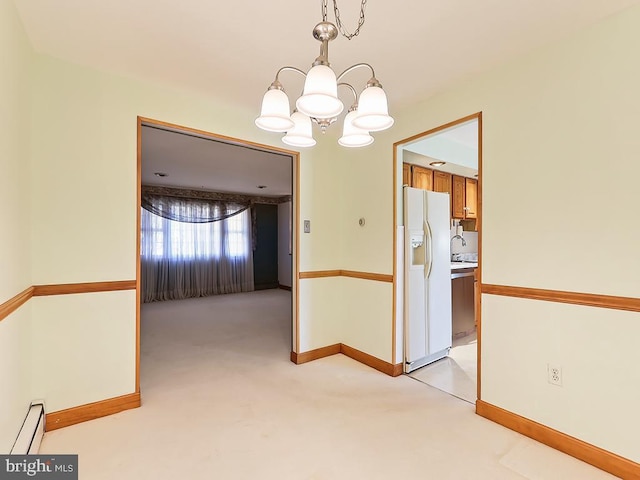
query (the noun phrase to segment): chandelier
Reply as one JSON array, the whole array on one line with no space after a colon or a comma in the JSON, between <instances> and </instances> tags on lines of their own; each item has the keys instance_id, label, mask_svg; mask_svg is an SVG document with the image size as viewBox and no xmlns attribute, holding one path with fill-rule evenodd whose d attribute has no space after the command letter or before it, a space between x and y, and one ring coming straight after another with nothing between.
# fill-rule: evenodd
<instances>
[{"instance_id":1,"label":"chandelier","mask_svg":"<svg viewBox=\"0 0 640 480\"><path fill-rule=\"evenodd\" d=\"M337 143L346 147L359 147L371 144L374 140L370 133L387 129L393 125L394 120L388 113L387 97L375 75L374 69L368 63L358 63L349 67L337 76L330 66L328 55L328 44L340 33L348 39L357 36L364 22L364 13L367 0L361 0L360 17L357 28L352 35L345 30L340 19L340 13L334 0L333 4L337 27L332 23L327 21L327 0L322 0L322 21L315 26L313 33L314 38L321 42L320 53L307 73L295 67L287 66L280 68L263 98L260 116L254 121L259 128L272 132L286 132L282 139L285 144L297 147L310 147L316 144L312 131L312 122L318 125L324 134L328 126L335 123L345 106L338 97L338 87L343 87L350 91L354 99L343 121L343 133ZM280 74L286 71L293 71L305 77L303 93L296 101L293 113L291 113L288 97L279 79ZM343 81L344 76L359 68L366 68L371 71L371 75L360 95L352 85Z\"/></svg>"}]
</instances>

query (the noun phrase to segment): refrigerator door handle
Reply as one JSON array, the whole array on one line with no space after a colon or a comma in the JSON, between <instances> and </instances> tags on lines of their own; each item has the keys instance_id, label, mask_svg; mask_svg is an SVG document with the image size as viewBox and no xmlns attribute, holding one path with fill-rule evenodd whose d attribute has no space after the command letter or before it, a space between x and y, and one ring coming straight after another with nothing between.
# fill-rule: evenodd
<instances>
[{"instance_id":1,"label":"refrigerator door handle","mask_svg":"<svg viewBox=\"0 0 640 480\"><path fill-rule=\"evenodd\" d=\"M427 244L427 254L428 258L426 259L425 270L425 279L429 278L431 273L432 267L432 255L433 251L432 242L432 232L429 223L425 220L424 225L425 236L426 236L425 240Z\"/></svg>"}]
</instances>

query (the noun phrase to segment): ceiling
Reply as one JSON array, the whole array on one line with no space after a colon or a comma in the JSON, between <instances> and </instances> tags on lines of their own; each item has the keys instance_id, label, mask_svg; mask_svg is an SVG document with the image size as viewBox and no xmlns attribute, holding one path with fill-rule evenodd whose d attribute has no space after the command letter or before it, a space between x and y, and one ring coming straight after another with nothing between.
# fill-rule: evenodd
<instances>
[{"instance_id":1,"label":"ceiling","mask_svg":"<svg viewBox=\"0 0 640 480\"><path fill-rule=\"evenodd\" d=\"M463 145L470 148L477 150L478 146L478 120L473 120L468 122L455 126L437 133L436 136L443 138L445 138Z\"/></svg>"},{"instance_id":2,"label":"ceiling","mask_svg":"<svg viewBox=\"0 0 640 480\"><path fill-rule=\"evenodd\" d=\"M320 2L316 0L227 1L179 0L14 0L32 44L38 52L103 70L206 92L258 113L262 95L280 66L291 65L307 70L319 51L319 44L311 35L312 27L321 19ZM473 75L640 1L631 0L397 0L368 2L365 23L359 36L350 41L340 37L330 45L330 61L338 73L355 62L371 63L389 96L390 112L441 91L454 82ZM338 0L342 19L347 29L353 30L357 23L360 2L356 0ZM288 71L281 77L286 89L294 95L302 89L302 78ZM346 79L361 88L368 78L367 71L352 72ZM328 20L334 20L331 6Z\"/></svg>"},{"instance_id":3,"label":"ceiling","mask_svg":"<svg viewBox=\"0 0 640 480\"><path fill-rule=\"evenodd\" d=\"M438 170L470 178L477 177L478 171L478 119L469 121L421 138L402 146L403 152L403 162L426 167L431 169ZM445 161L445 165L433 166L430 162Z\"/></svg>"},{"instance_id":4,"label":"ceiling","mask_svg":"<svg viewBox=\"0 0 640 480\"><path fill-rule=\"evenodd\" d=\"M198 136L143 125L142 132L142 184L182 187L265 196L277 196L292 195L292 157L284 154L267 152L250 147L240 146ZM155 176L155 172L168 174L164 177ZM261 189L257 186L262 184L267 188Z\"/></svg>"},{"instance_id":5,"label":"ceiling","mask_svg":"<svg viewBox=\"0 0 640 480\"><path fill-rule=\"evenodd\" d=\"M307 70L319 52L319 43L310 35L314 25L322 19L319 0L226 1L180 0L14 0L28 35L36 51L75 63L119 74L201 91L233 103L235 108L244 108L257 117L262 96L280 66L291 65ZM398 0L368 2L365 23L359 35L350 41L340 37L330 44L329 57L337 73L356 62L370 62L388 94L391 112L439 92L455 81L462 80L633 4L638 0ZM145 127L143 135L143 183L272 196L291 195L291 157ZM351 32L357 24L360 0L338 0L342 21ZM302 77L286 71L280 78L291 97L302 90ZM363 69L351 73L344 79L361 88L370 75ZM444 132L461 144L475 143L468 131ZM432 159L415 157L415 163L428 163ZM153 172L166 172L168 177L155 177ZM331 7L328 20L334 21ZM457 168L450 164L440 169ZM256 185L268 186L261 191Z\"/></svg>"}]
</instances>

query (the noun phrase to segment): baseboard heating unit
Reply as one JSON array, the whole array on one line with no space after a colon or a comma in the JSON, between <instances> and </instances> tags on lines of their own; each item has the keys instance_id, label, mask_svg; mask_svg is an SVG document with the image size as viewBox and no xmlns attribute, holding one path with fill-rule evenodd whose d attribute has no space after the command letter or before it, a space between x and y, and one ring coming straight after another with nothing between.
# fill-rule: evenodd
<instances>
[{"instance_id":1,"label":"baseboard heating unit","mask_svg":"<svg viewBox=\"0 0 640 480\"><path fill-rule=\"evenodd\" d=\"M10 453L18 455L37 454L45 431L45 412L44 403L40 402L35 402L31 404L18 436Z\"/></svg>"}]
</instances>

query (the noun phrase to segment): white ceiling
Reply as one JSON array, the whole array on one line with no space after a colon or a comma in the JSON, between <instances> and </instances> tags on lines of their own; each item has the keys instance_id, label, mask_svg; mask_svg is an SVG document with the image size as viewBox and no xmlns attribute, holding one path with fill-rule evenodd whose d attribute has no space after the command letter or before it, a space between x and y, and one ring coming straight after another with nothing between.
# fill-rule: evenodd
<instances>
[{"instance_id":1,"label":"white ceiling","mask_svg":"<svg viewBox=\"0 0 640 480\"><path fill-rule=\"evenodd\" d=\"M478 120L475 119L418 139L402 146L403 152L403 162L409 163L462 176L473 178L478 172ZM445 165L437 166L429 165L435 161L446 161ZM448 143L440 143L440 139L446 139Z\"/></svg>"},{"instance_id":2,"label":"white ceiling","mask_svg":"<svg viewBox=\"0 0 640 480\"><path fill-rule=\"evenodd\" d=\"M319 43L311 37L313 26L321 19L320 0L225 1L179 0L14 0L35 51L98 69L206 92L227 100L258 115L262 95L280 66L291 65L307 70L319 51ZM391 115L394 110L437 93L448 85L552 40L633 4L640 0L400 0L369 2L364 25L359 36L350 41L340 37L330 44L329 53L335 71L339 72L355 62L371 63L388 95ZM143 137L143 183L148 183L268 195L291 194L291 158L146 128ZM358 18L360 0L337 0L346 29L353 30ZM287 72L280 78L292 97L302 90L302 77ZM360 70L345 78L360 88L368 78L368 72ZM457 132L457 142L470 143L469 132ZM159 170L170 175L161 179L152 175ZM268 189L258 190L256 185L267 185ZM329 20L334 18L330 7Z\"/></svg>"},{"instance_id":3,"label":"white ceiling","mask_svg":"<svg viewBox=\"0 0 640 480\"><path fill-rule=\"evenodd\" d=\"M292 195L292 160L291 156L234 145L206 138L151 127L142 126L142 183L147 184L182 187L265 196L275 196ZM155 172L167 173L166 177L156 177ZM257 185L266 185L265 189L259 189Z\"/></svg>"},{"instance_id":4,"label":"white ceiling","mask_svg":"<svg viewBox=\"0 0 640 480\"><path fill-rule=\"evenodd\" d=\"M463 145L470 148L478 150L478 120L473 120L466 123L461 124L440 132L436 135L445 138Z\"/></svg>"},{"instance_id":5,"label":"white ceiling","mask_svg":"<svg viewBox=\"0 0 640 480\"><path fill-rule=\"evenodd\" d=\"M280 66L291 65L307 70L319 51L319 44L311 35L312 28L321 18L319 0L222 1L208 0L14 0L31 41L37 51L70 61L104 70L207 92L258 112L262 95ZM340 37L330 45L330 58L337 72L354 63L365 62L372 64L389 97L391 111L434 94L453 82L465 78L640 1L640 0L398 0L368 2L366 20L359 36L350 41ZM358 20L359 0L338 0L342 19L348 29L353 30ZM282 78L285 88L294 95L301 90L302 82L295 74L285 73ZM362 86L368 77L365 70L348 75L353 84ZM329 20L334 18L330 7Z\"/></svg>"},{"instance_id":6,"label":"white ceiling","mask_svg":"<svg viewBox=\"0 0 640 480\"><path fill-rule=\"evenodd\" d=\"M476 177L478 173L478 121L475 119L467 122L416 140L402 146L403 152L403 162L425 167L471 178ZM445 148L434 148L434 140L445 139L449 141ZM437 166L429 165L435 161L445 161L445 165ZM459 149L455 143L463 146L463 154L461 157ZM424 152L438 152L430 155Z\"/></svg>"}]
</instances>

